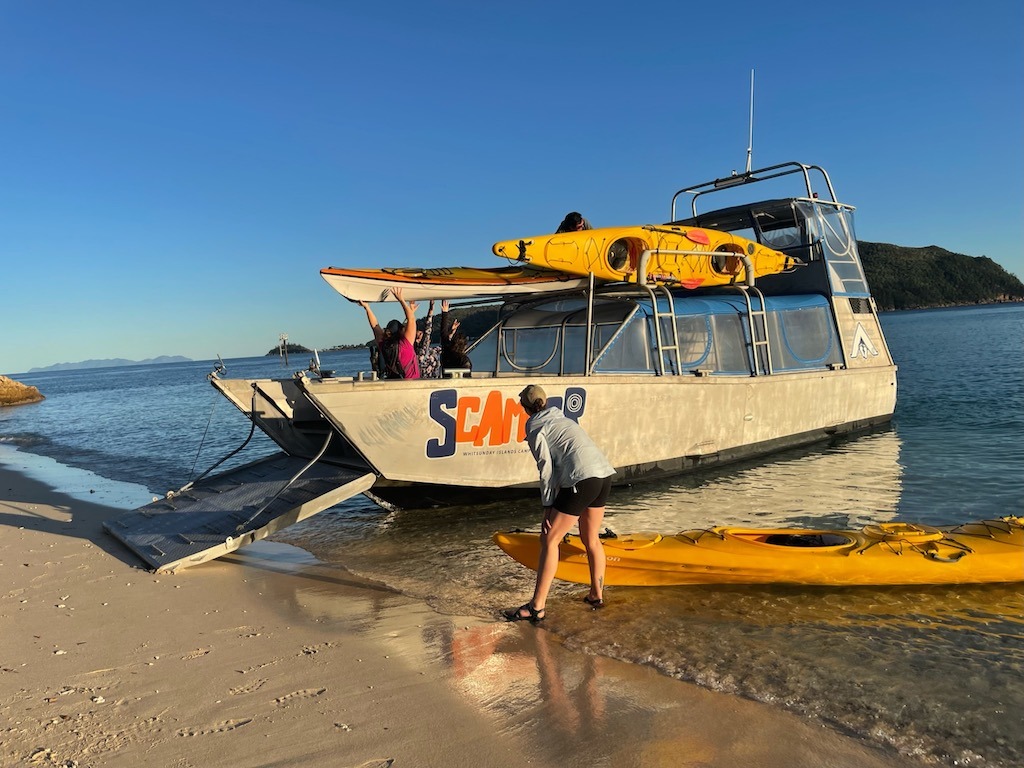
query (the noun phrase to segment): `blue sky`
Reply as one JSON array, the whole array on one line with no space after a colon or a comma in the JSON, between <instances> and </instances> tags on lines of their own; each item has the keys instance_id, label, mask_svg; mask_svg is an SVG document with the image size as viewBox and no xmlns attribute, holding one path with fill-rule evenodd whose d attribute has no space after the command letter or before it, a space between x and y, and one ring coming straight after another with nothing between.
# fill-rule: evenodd
<instances>
[{"instance_id":1,"label":"blue sky","mask_svg":"<svg viewBox=\"0 0 1024 768\"><path fill-rule=\"evenodd\" d=\"M749 71L755 69L754 167L794 160L825 166L841 200L856 205L858 238L909 246L936 245L973 256L986 255L1024 279L1024 5L1019 0L913 3L724 3L636 2L538 3L423 2L355 3L322 0L146 3L97 0L88 3L0 0L0 302L8 326L0 350L0 373L93 358L182 355L199 360L264 354L283 332L307 347L361 342L370 336L361 310L335 294L317 274L322 266L502 266L489 247L498 240L552 231L567 210L582 210L596 227L665 221L676 189L744 169L747 148ZM390 317L394 305L378 305L378 316Z\"/></svg>"}]
</instances>

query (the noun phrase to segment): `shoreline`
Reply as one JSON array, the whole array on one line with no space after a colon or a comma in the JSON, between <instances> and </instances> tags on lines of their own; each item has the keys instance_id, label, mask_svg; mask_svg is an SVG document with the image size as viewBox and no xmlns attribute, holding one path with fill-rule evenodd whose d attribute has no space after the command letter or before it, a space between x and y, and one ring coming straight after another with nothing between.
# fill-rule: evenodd
<instances>
[{"instance_id":1,"label":"shoreline","mask_svg":"<svg viewBox=\"0 0 1024 768\"><path fill-rule=\"evenodd\" d=\"M102 530L102 521L123 510L63 495L6 463L0 463L0 628L5 644L0 676L0 765L120 766L129 764L234 766L290 764L375 768L382 766L589 766L602 756L618 767L671 765L865 768L922 765L919 761L877 748L781 710L668 678L647 668L565 650L552 633L527 625L437 614L424 604L283 544L260 542L233 555L169 576L149 573L132 553Z\"/></svg>"}]
</instances>

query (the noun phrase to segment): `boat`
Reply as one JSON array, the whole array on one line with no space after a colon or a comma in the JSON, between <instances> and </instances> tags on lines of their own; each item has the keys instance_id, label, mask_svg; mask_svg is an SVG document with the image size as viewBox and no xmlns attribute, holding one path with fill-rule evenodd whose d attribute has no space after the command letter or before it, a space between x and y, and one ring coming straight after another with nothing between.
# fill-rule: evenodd
<instances>
[{"instance_id":1,"label":"boat","mask_svg":"<svg viewBox=\"0 0 1024 768\"><path fill-rule=\"evenodd\" d=\"M758 277L794 269L803 263L794 255L781 252L733 233L685 225L649 225L592 229L497 242L492 248L494 254L514 261L580 275L591 275L600 280L636 282L641 278L678 284L689 289L730 284L747 279L748 274Z\"/></svg>"},{"instance_id":2,"label":"boat","mask_svg":"<svg viewBox=\"0 0 1024 768\"><path fill-rule=\"evenodd\" d=\"M349 300L375 302L394 301L391 289L401 288L405 299L409 301L476 298L498 294L507 295L532 294L584 288L588 283L588 278L555 270L520 265L500 268L450 267L428 268L393 268L371 269L336 267L328 267L321 270L321 276L334 290Z\"/></svg>"},{"instance_id":3,"label":"boat","mask_svg":"<svg viewBox=\"0 0 1024 768\"><path fill-rule=\"evenodd\" d=\"M666 227L731 233L805 263L799 270L762 275L751 269L731 284L693 289L640 276L634 281L604 282L589 274L583 284L519 293L519 286L496 286L492 296L460 302L458 308L499 307L494 324L468 347L473 369L448 371L441 379L378 380L369 368L353 376L322 375L317 366L282 378L231 378L222 371L210 375L211 384L288 456L372 474L376 479L366 495L384 505L409 508L469 503L512 493L536 493L536 465L523 438L526 419L517 395L528 384L541 384L553 404L584 427L616 468L616 485L661 478L872 430L890 422L896 402L897 370L887 346L857 252L852 207L838 201L824 168L793 162L686 187L673 195ZM748 203L702 212L707 197L723 188L747 193ZM761 198L753 191L767 179L790 184L794 196ZM689 195L689 210L678 204Z\"/></svg>"},{"instance_id":4,"label":"boat","mask_svg":"<svg viewBox=\"0 0 1024 768\"><path fill-rule=\"evenodd\" d=\"M605 585L636 586L659 586L713 584L776 584L838 586L877 586L975 584L1024 581L1024 518L1012 516L940 527L900 522L882 522L855 530L713 527L667 535L644 533L602 539L607 561ZM589 585L589 569L585 550L578 536L566 536L559 546L559 563L556 578ZM539 556L539 536L535 532L494 533L494 542L514 559L535 571Z\"/></svg>"}]
</instances>

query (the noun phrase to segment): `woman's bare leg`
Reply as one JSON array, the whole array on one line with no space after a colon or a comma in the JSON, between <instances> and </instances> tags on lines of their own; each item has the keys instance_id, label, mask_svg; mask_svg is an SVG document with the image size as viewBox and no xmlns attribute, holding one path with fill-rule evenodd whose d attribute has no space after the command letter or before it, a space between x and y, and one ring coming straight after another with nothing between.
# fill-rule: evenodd
<instances>
[{"instance_id":1,"label":"woman's bare leg","mask_svg":"<svg viewBox=\"0 0 1024 768\"><path fill-rule=\"evenodd\" d=\"M603 591L606 567L606 557L603 545L600 540L600 535L605 509L601 508L588 508L581 515L579 519L579 527L581 539L587 552L591 583L590 592L588 596L591 600L603 600Z\"/></svg>"},{"instance_id":2,"label":"woman's bare leg","mask_svg":"<svg viewBox=\"0 0 1024 768\"><path fill-rule=\"evenodd\" d=\"M558 566L558 546L562 539L572 528L576 523L578 518L552 509L547 518L548 524L539 536L541 545L535 590L531 603L536 611L543 610L552 583Z\"/></svg>"}]
</instances>

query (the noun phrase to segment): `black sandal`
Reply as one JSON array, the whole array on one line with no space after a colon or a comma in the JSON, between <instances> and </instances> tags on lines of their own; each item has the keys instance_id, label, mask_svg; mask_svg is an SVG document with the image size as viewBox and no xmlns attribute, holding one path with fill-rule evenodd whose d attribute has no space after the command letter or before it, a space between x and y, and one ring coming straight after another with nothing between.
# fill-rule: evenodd
<instances>
[{"instance_id":1,"label":"black sandal","mask_svg":"<svg viewBox=\"0 0 1024 768\"><path fill-rule=\"evenodd\" d=\"M534 624L536 624L544 620L545 609L535 609L531 603L526 603L516 609L502 612L508 621L529 621ZM523 614L526 610L526 615Z\"/></svg>"},{"instance_id":2,"label":"black sandal","mask_svg":"<svg viewBox=\"0 0 1024 768\"><path fill-rule=\"evenodd\" d=\"M592 609L596 610L604 607L605 605L603 598L592 598L588 595L583 597L583 602L587 604L592 607Z\"/></svg>"}]
</instances>

